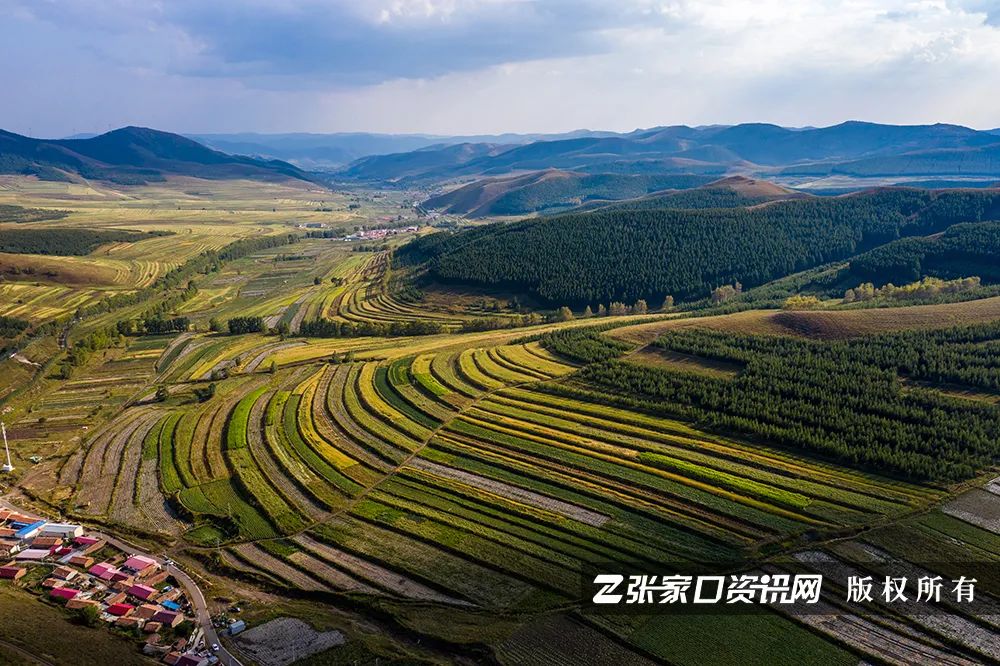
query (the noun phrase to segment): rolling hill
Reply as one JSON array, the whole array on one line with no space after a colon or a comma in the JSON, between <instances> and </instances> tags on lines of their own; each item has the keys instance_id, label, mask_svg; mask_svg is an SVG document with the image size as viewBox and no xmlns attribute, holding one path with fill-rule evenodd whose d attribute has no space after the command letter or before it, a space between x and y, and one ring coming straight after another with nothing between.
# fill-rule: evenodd
<instances>
[{"instance_id":1,"label":"rolling hill","mask_svg":"<svg viewBox=\"0 0 1000 666\"><path fill-rule=\"evenodd\" d=\"M663 127L610 136L593 135L554 140L540 140L522 145L470 144L456 153L454 146L428 147L414 153L402 153L364 158L338 173L341 178L369 181L426 182L470 175L490 176L554 168L589 173L680 173L724 175L732 170L758 174L778 172L818 174L842 171L896 175L955 174L1000 175L1000 164L995 156L1000 144L997 134L953 125L897 126L852 121L825 128L794 129L765 124L748 124L695 128L684 126Z\"/></svg>"},{"instance_id":2,"label":"rolling hill","mask_svg":"<svg viewBox=\"0 0 1000 666\"><path fill-rule=\"evenodd\" d=\"M842 197L812 197L778 202L765 206L704 210L659 209L595 211L478 227L454 233L443 232L419 238L396 252L399 263L425 263L431 277L440 281L524 291L555 305L594 305L611 301L659 303L667 294L683 300L705 298L715 286L739 283L750 288L825 263L847 259L903 237L931 235L959 223L1000 218L1000 192L993 190L930 191L913 189L888 188Z\"/></svg>"},{"instance_id":3,"label":"rolling hill","mask_svg":"<svg viewBox=\"0 0 1000 666\"><path fill-rule=\"evenodd\" d=\"M710 181L711 176L681 175L646 175L590 174L552 169L513 176L485 178L430 198L422 204L426 208L475 218L487 216L520 215L575 207L590 201L605 202L632 198L667 189L672 191L696 187Z\"/></svg>"},{"instance_id":4,"label":"rolling hill","mask_svg":"<svg viewBox=\"0 0 1000 666\"><path fill-rule=\"evenodd\" d=\"M509 150L513 146L503 144L481 143L462 143L453 145L434 146L410 152L365 157L351 164L337 175L343 178L363 181L404 180L413 180L425 177L429 174L446 174L461 169L463 165L483 159L488 159Z\"/></svg>"},{"instance_id":5,"label":"rolling hill","mask_svg":"<svg viewBox=\"0 0 1000 666\"><path fill-rule=\"evenodd\" d=\"M121 184L138 184L162 180L168 176L189 176L210 179L246 178L272 181L292 179L309 180L309 176L293 165L275 160L267 161L232 155L217 151L179 135L141 127L125 127L92 138L53 140L32 138L0 130L0 173L31 175L47 180L71 180L77 177L109 181Z\"/></svg>"},{"instance_id":6,"label":"rolling hill","mask_svg":"<svg viewBox=\"0 0 1000 666\"><path fill-rule=\"evenodd\" d=\"M579 211L588 210L614 211L619 210L644 210L670 208L677 209L728 208L750 206L773 201L798 198L805 198L812 195L786 188L766 180L749 178L744 176L729 176L692 189L658 192L644 196L611 204L594 203L580 208Z\"/></svg>"}]
</instances>

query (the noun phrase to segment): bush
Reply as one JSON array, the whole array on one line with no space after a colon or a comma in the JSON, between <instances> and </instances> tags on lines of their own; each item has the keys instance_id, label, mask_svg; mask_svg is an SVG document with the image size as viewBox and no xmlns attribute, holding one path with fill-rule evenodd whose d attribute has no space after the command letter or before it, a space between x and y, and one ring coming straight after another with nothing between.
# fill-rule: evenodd
<instances>
[{"instance_id":1,"label":"bush","mask_svg":"<svg viewBox=\"0 0 1000 666\"><path fill-rule=\"evenodd\" d=\"M228 320L227 325L230 334L235 335L264 332L265 328L263 317L258 316L242 316L232 318Z\"/></svg>"}]
</instances>

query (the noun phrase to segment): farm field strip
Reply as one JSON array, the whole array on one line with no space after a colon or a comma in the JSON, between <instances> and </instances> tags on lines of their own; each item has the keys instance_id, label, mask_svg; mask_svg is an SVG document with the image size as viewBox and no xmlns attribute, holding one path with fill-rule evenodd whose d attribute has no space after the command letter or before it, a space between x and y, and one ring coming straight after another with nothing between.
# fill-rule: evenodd
<instances>
[{"instance_id":1,"label":"farm field strip","mask_svg":"<svg viewBox=\"0 0 1000 666\"><path fill-rule=\"evenodd\" d=\"M117 429L105 431L89 443L81 471L79 484L74 498L75 505L89 515L102 516L107 514L121 461L122 454L128 441L142 425L147 415L140 408L128 412L122 420L117 423Z\"/></svg>"},{"instance_id":2,"label":"farm field strip","mask_svg":"<svg viewBox=\"0 0 1000 666\"><path fill-rule=\"evenodd\" d=\"M454 416L455 412L427 395L412 384L410 373L411 359L404 358L389 365L376 368L375 388L383 399L411 419L430 429L434 429Z\"/></svg>"},{"instance_id":3,"label":"farm field strip","mask_svg":"<svg viewBox=\"0 0 1000 666\"><path fill-rule=\"evenodd\" d=\"M390 471L391 464L356 443L356 438L365 438L361 430L352 430L357 427L341 416L335 419L330 405L331 393L342 389L342 383L334 384L337 374L328 370L320 370L319 380L311 394L311 411L317 431L326 441L349 457L380 473ZM346 378L340 377L341 382Z\"/></svg>"},{"instance_id":4,"label":"farm field strip","mask_svg":"<svg viewBox=\"0 0 1000 666\"><path fill-rule=\"evenodd\" d=\"M549 464L575 470L616 483L626 482L633 488L633 492L659 504L683 511L694 511L712 520L728 524L735 519L745 522L754 529L772 533L791 532L801 529L803 524L816 525L823 524L809 519L796 512L771 505L765 502L741 496L708 484L688 479L615 456L585 450L571 444L560 443L549 437L512 427L508 418L501 419L483 418L481 414L463 414L448 429L478 439L503 449L521 454L541 464Z\"/></svg>"},{"instance_id":5,"label":"farm field strip","mask_svg":"<svg viewBox=\"0 0 1000 666\"><path fill-rule=\"evenodd\" d=\"M335 566L354 581L363 581L355 585L376 592L382 591L405 598L455 605L468 605L467 603L450 597L396 572L382 567L367 560L314 539L305 533L292 538L297 545L317 559Z\"/></svg>"},{"instance_id":6,"label":"farm field strip","mask_svg":"<svg viewBox=\"0 0 1000 666\"><path fill-rule=\"evenodd\" d=\"M278 461L275 455L275 447L267 446L264 440L271 441L265 434L267 426L265 413L274 395L273 391L256 394L248 416L246 435L247 444L253 457L265 479L271 483L282 497L298 512L314 522L322 520L329 516L324 506L302 491L292 479L297 478L289 473L289 467L285 464L286 460Z\"/></svg>"},{"instance_id":7,"label":"farm field strip","mask_svg":"<svg viewBox=\"0 0 1000 666\"><path fill-rule=\"evenodd\" d=\"M432 441L431 446L422 452L421 457L481 476L520 487L613 517L603 528L635 538L632 526L641 526L641 541L657 542L661 533L676 541L663 548L667 552L678 552L675 547L689 542L700 549L709 543L742 547L752 542L751 536L720 530L712 525L663 508L616 485L610 484L606 478L590 476L554 466L540 465L535 461L470 440L443 436Z\"/></svg>"},{"instance_id":8,"label":"farm field strip","mask_svg":"<svg viewBox=\"0 0 1000 666\"><path fill-rule=\"evenodd\" d=\"M147 437L162 416L156 411L145 415L136 429L132 432L120 457L119 469L115 479L108 514L108 518L113 522L130 525L136 528L145 529L149 527L141 516L136 515L135 506L141 464Z\"/></svg>"},{"instance_id":9,"label":"farm field strip","mask_svg":"<svg viewBox=\"0 0 1000 666\"><path fill-rule=\"evenodd\" d=\"M643 558L647 551L642 545L613 535L603 528L605 523L596 528L583 520L573 519L530 503L508 498L475 485L426 472L416 468L406 468L378 487L381 492L415 502L448 515L457 516L492 525L501 530L553 548L584 561L606 562L610 560L629 562Z\"/></svg>"},{"instance_id":10,"label":"farm field strip","mask_svg":"<svg viewBox=\"0 0 1000 666\"><path fill-rule=\"evenodd\" d=\"M788 503L800 509L819 510L831 518L860 519L873 512L872 505L880 506L887 512L899 508L887 503L878 503L872 498L842 490L842 485L811 480L810 475L792 476L784 469L765 466L763 456L757 465L740 457L737 451L727 451L702 440L672 435L644 438L634 429L630 435L619 434L599 421L591 425L565 419L545 411L537 412L531 409L531 405L495 395L477 404L477 409L501 417L509 417L544 432L552 432L561 442L584 438L584 446L607 450L637 461L648 460L651 465L688 473L703 480L714 480L731 489L757 490L781 503Z\"/></svg>"},{"instance_id":11,"label":"farm field strip","mask_svg":"<svg viewBox=\"0 0 1000 666\"><path fill-rule=\"evenodd\" d=\"M802 476L861 494L909 506L915 506L941 496L929 488L886 479L829 465L775 448L767 449L749 445L702 432L687 424L666 418L608 406L576 397L567 397L551 391L545 384L534 386L530 392L516 387L497 393L497 399L514 399L524 408L592 425L597 425L625 434L636 434L645 438L655 439L668 435L667 443L681 443L686 438L696 441L699 448L706 448L723 455L731 454L736 460L747 460L794 475Z\"/></svg>"},{"instance_id":12,"label":"farm field strip","mask_svg":"<svg viewBox=\"0 0 1000 666\"><path fill-rule=\"evenodd\" d=\"M554 513L558 515L596 527L602 527L610 518L597 512L515 486L486 478L458 469L447 467L429 460L415 459L407 465L436 477L443 477L483 491Z\"/></svg>"},{"instance_id":13,"label":"farm field strip","mask_svg":"<svg viewBox=\"0 0 1000 666\"><path fill-rule=\"evenodd\" d=\"M294 392L288 398L283 409L281 432L300 458L307 463L309 467L340 493L349 497L356 495L367 482L376 477L376 472L342 452L314 432L307 440L299 418L310 415L312 403L307 393L302 394Z\"/></svg>"},{"instance_id":14,"label":"farm field strip","mask_svg":"<svg viewBox=\"0 0 1000 666\"><path fill-rule=\"evenodd\" d=\"M236 555L249 570L260 572L269 577L274 577L293 588L309 591L324 591L328 589L327 585L297 568L268 553L261 548L253 544L243 544L229 547L228 552Z\"/></svg>"},{"instance_id":15,"label":"farm field strip","mask_svg":"<svg viewBox=\"0 0 1000 666\"><path fill-rule=\"evenodd\" d=\"M266 391L266 386L252 390L240 399L230 414L226 423L225 452L226 461L239 485L270 520L283 533L294 533L304 528L307 522L296 506L281 490L274 479L270 479L254 458L248 444L249 417L254 405ZM259 421L255 430L259 434Z\"/></svg>"}]
</instances>

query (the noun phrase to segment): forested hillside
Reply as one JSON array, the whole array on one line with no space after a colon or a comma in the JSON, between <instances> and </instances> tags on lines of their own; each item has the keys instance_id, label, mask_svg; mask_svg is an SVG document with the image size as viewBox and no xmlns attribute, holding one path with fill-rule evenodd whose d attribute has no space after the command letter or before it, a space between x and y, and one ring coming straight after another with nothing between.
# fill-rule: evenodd
<instances>
[{"instance_id":1,"label":"forested hillside","mask_svg":"<svg viewBox=\"0 0 1000 666\"><path fill-rule=\"evenodd\" d=\"M843 197L785 201L755 208L696 210L627 210L573 214L506 225L492 225L454 233L438 233L418 239L400 250L396 259L404 264L427 261L432 278L528 291L554 304L592 304L615 300L660 302L666 294L682 299L702 298L717 286L738 283L753 286L827 262L845 259L902 237L933 234L957 223L991 219L1000 215L1000 194L996 191L966 191L934 192L910 189L888 189Z\"/></svg>"},{"instance_id":2,"label":"forested hillside","mask_svg":"<svg viewBox=\"0 0 1000 666\"><path fill-rule=\"evenodd\" d=\"M1000 282L1000 222L987 222L955 225L939 236L902 239L877 248L851 260L850 272L859 279L873 281L878 287L890 282L898 284L913 281L927 275L948 279L972 276L979 276L986 282Z\"/></svg>"},{"instance_id":3,"label":"forested hillside","mask_svg":"<svg viewBox=\"0 0 1000 666\"><path fill-rule=\"evenodd\" d=\"M760 438L769 443L808 451L849 464L915 479L952 481L972 476L978 469L995 463L999 456L1000 416L989 404L949 398L930 390L904 390L900 377L993 390L1000 388L996 342L1000 335L1000 325L994 325L882 335L841 342L806 341L789 337L744 335L691 329L671 332L655 342L661 349L729 363L744 369L732 380L600 358L581 373L581 377L609 401L690 419L725 432ZM543 343L558 353L566 352L543 339Z\"/></svg>"}]
</instances>

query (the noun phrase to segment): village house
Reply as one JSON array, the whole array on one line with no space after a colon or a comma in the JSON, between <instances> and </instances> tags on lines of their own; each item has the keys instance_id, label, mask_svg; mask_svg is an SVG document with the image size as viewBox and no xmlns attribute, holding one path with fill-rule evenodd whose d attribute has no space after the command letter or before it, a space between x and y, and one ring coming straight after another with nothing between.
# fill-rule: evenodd
<instances>
[{"instance_id":1,"label":"village house","mask_svg":"<svg viewBox=\"0 0 1000 666\"><path fill-rule=\"evenodd\" d=\"M87 569L93 566L94 562L93 558L83 555L75 555L69 558L68 563L72 565Z\"/></svg>"},{"instance_id":2,"label":"village house","mask_svg":"<svg viewBox=\"0 0 1000 666\"><path fill-rule=\"evenodd\" d=\"M175 627L182 622L183 622L184 618L182 614L178 612L166 610L160 610L153 616L152 620L168 627Z\"/></svg>"},{"instance_id":3,"label":"village house","mask_svg":"<svg viewBox=\"0 0 1000 666\"><path fill-rule=\"evenodd\" d=\"M35 561L39 562L49 557L52 553L47 549L39 549L30 548L20 551L14 556L16 560L29 561Z\"/></svg>"},{"instance_id":4,"label":"village house","mask_svg":"<svg viewBox=\"0 0 1000 666\"><path fill-rule=\"evenodd\" d=\"M150 575L160 567L154 559L140 555L133 555L125 561L123 568L131 571L141 576Z\"/></svg>"},{"instance_id":5,"label":"village house","mask_svg":"<svg viewBox=\"0 0 1000 666\"><path fill-rule=\"evenodd\" d=\"M68 601L65 607L70 610L77 610L89 607L99 608L100 604L95 600L76 597Z\"/></svg>"},{"instance_id":6,"label":"village house","mask_svg":"<svg viewBox=\"0 0 1000 666\"><path fill-rule=\"evenodd\" d=\"M175 666L206 666L209 664L209 660L205 657L203 657L195 653L186 653L181 655L175 663Z\"/></svg>"},{"instance_id":7,"label":"village house","mask_svg":"<svg viewBox=\"0 0 1000 666\"><path fill-rule=\"evenodd\" d=\"M132 596L143 600L147 600L156 595L158 591L154 588L140 584L134 584L128 588L127 593Z\"/></svg>"},{"instance_id":8,"label":"village house","mask_svg":"<svg viewBox=\"0 0 1000 666\"><path fill-rule=\"evenodd\" d=\"M140 629L146 621L142 618L131 616L124 616L118 618L115 623L117 626L128 629Z\"/></svg>"},{"instance_id":9,"label":"village house","mask_svg":"<svg viewBox=\"0 0 1000 666\"><path fill-rule=\"evenodd\" d=\"M64 566L59 566L52 570L52 577L67 581L71 580L77 576L78 572L70 567Z\"/></svg>"},{"instance_id":10,"label":"village house","mask_svg":"<svg viewBox=\"0 0 1000 666\"><path fill-rule=\"evenodd\" d=\"M50 597L68 601L73 599L80 593L78 590L60 587L55 587L50 590Z\"/></svg>"},{"instance_id":11,"label":"village house","mask_svg":"<svg viewBox=\"0 0 1000 666\"><path fill-rule=\"evenodd\" d=\"M18 580L26 574L26 568L10 564L2 567L0 567L0 579L13 580Z\"/></svg>"},{"instance_id":12,"label":"village house","mask_svg":"<svg viewBox=\"0 0 1000 666\"><path fill-rule=\"evenodd\" d=\"M42 537L58 537L61 539L72 539L83 535L83 530L82 526L78 525L58 523L47 523L40 531Z\"/></svg>"},{"instance_id":13,"label":"village house","mask_svg":"<svg viewBox=\"0 0 1000 666\"><path fill-rule=\"evenodd\" d=\"M138 616L148 620L152 618L161 609L157 606L152 604L143 604L138 606L135 612Z\"/></svg>"},{"instance_id":14,"label":"village house","mask_svg":"<svg viewBox=\"0 0 1000 666\"><path fill-rule=\"evenodd\" d=\"M51 552L56 548L62 545L63 541L62 538L50 536L37 536L32 540L31 545L32 548L41 549L47 549Z\"/></svg>"},{"instance_id":15,"label":"village house","mask_svg":"<svg viewBox=\"0 0 1000 666\"><path fill-rule=\"evenodd\" d=\"M128 616L133 612L134 608L132 605L125 603L115 603L106 607L105 612L112 616L121 617Z\"/></svg>"}]
</instances>

